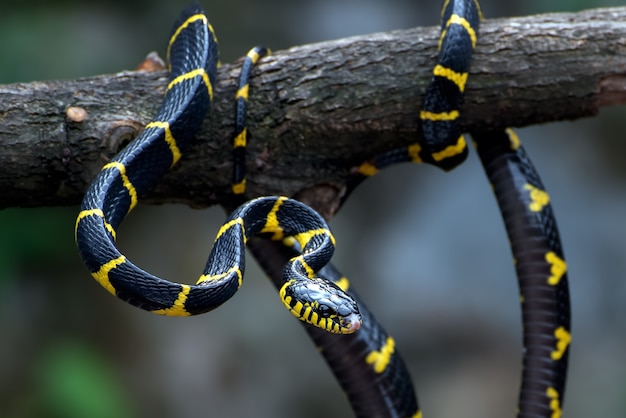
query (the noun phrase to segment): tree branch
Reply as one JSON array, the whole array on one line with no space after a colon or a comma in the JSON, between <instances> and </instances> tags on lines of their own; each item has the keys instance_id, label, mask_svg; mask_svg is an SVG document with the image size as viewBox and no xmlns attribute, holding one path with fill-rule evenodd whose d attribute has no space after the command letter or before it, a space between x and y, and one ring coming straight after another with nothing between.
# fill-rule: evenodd
<instances>
[{"instance_id":1,"label":"tree branch","mask_svg":"<svg viewBox=\"0 0 626 418\"><path fill-rule=\"evenodd\" d=\"M253 76L248 117L251 136L248 155L249 195L283 194L292 195L315 186L319 197L335 204L343 190L350 168L379 152L404 146L417 140L419 103L435 62L438 28L430 27L355 37L291 48L263 60ZM466 130L484 127L521 126L594 115L600 107L626 103L626 7L572 13L548 14L520 18L487 20L483 23L466 90L461 123ZM86 188L102 165L139 131L157 109L168 78L164 72L125 72L75 80L31 83L0 86L0 140L3 146L0 158L0 207L66 205L79 203ZM194 207L222 202L229 195L231 176L231 139L236 79L240 66L224 64L219 71L214 104L195 145L149 197L152 202L184 202ZM71 105L86 110L87 116L83 122L66 112Z\"/></svg>"}]
</instances>

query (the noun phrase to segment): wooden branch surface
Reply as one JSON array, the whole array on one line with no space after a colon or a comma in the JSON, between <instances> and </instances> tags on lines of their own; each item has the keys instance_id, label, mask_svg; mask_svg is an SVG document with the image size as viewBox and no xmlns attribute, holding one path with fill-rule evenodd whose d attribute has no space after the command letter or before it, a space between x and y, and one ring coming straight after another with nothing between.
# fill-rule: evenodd
<instances>
[{"instance_id":1,"label":"wooden branch surface","mask_svg":"<svg viewBox=\"0 0 626 418\"><path fill-rule=\"evenodd\" d=\"M292 195L315 186L330 201L336 201L351 167L380 152L416 142L420 101L436 58L438 28L430 27L361 36L302 46L278 52L260 62L252 80L249 113L248 189L250 196L274 194ZM462 109L463 128L519 126L595 115L599 107L626 103L626 6L573 13L547 14L519 18L487 20L482 24ZM79 204L87 187L101 166L135 136L158 108L168 79L164 72L126 72L74 80L20 84L0 86L0 207L67 205ZM194 146L148 198L152 202L184 202L195 207L221 203L229 195L231 176L231 141L236 80L240 63L220 67L213 107ZM75 123L65 112L71 105L87 110L86 120Z\"/></svg>"}]
</instances>

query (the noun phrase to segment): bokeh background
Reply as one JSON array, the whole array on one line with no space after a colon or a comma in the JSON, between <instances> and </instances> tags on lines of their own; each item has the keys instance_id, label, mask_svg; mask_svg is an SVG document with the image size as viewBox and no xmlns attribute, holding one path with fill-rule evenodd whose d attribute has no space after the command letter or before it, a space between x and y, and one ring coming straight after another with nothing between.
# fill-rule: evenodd
<instances>
[{"instance_id":1,"label":"bokeh background","mask_svg":"<svg viewBox=\"0 0 626 418\"><path fill-rule=\"evenodd\" d=\"M110 296L93 281L80 262L72 237L77 206L68 208L10 209L0 211L0 405L2 417L35 417L350 417L351 411L335 380L299 325L282 307L273 287L250 261L244 286L234 299L210 314L192 318L164 318L135 309ZM430 167L405 165L391 168L362 185L332 223L339 247L334 259L393 336L410 367L426 417L513 417L520 375L520 317L517 287L505 232L498 211L475 153L466 164L448 175ZM573 341L565 409L565 417L626 417L626 158L626 108L605 109L595 118L519 129L519 133L542 175L557 214L569 267L573 309ZM76 0L39 1L2 0L0 11L0 83L72 78L132 69L152 50L163 52L170 26L187 1L113 0L84 2ZM398 0L213 1L202 1L218 33L223 61L231 63L259 42L278 50L309 42L438 23L439 2ZM120 246L136 263L166 278L192 282L202 268L223 214L219 209L195 210L180 205L140 206L120 228ZM483 10L487 18L620 5L618 0L533 0L509 2L483 0Z\"/></svg>"}]
</instances>

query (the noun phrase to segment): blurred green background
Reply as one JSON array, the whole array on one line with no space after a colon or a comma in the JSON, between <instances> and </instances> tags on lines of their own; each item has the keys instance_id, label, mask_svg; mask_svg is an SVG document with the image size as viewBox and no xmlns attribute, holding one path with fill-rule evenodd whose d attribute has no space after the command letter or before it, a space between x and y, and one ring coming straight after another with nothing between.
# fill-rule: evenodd
<instances>
[{"instance_id":1,"label":"blurred green background","mask_svg":"<svg viewBox=\"0 0 626 418\"><path fill-rule=\"evenodd\" d=\"M245 285L232 301L210 314L194 318L164 318L130 307L107 294L91 279L78 258L72 238L76 207L65 208L9 209L0 212L0 403L3 417L198 417L202 416L319 417L352 416L345 398L298 322L283 310L273 287L250 262ZM335 261L396 339L413 375L426 417L499 417L514 416L520 371L520 319L517 289L503 224L475 154L466 164L448 175L430 167L400 166L389 169L364 184L331 223L339 243ZM565 417L626 417L626 229L625 108L604 109L597 118L520 129L519 133L542 175L557 214L569 267L574 313L570 370L565 409ZM170 26L187 1L40 1L2 0L0 7L0 83L72 78L132 69L152 50L163 52ZM385 0L265 1L238 0L226 2L202 1L219 35L222 60L228 63L243 55L250 46L262 43L276 50L303 43L437 23L440 4L432 1ZM219 209L195 210L178 205L140 206L120 228L120 247L138 264L169 279L192 282L201 271L223 214ZM539 1L498 2L482 1L486 18L619 5L620 1Z\"/></svg>"}]
</instances>

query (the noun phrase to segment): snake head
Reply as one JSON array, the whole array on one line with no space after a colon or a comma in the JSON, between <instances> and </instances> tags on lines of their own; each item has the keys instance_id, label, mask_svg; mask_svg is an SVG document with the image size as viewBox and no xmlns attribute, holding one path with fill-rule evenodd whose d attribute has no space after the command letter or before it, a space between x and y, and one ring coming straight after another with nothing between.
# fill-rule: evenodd
<instances>
[{"instance_id":1,"label":"snake head","mask_svg":"<svg viewBox=\"0 0 626 418\"><path fill-rule=\"evenodd\" d=\"M341 334L351 334L360 328L362 321L356 302L340 288L330 281L319 278L312 279L288 280L280 290L281 299L288 310L299 319L332 333Z\"/></svg>"}]
</instances>

